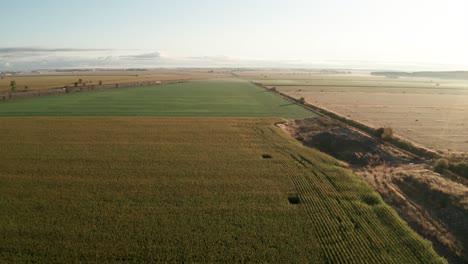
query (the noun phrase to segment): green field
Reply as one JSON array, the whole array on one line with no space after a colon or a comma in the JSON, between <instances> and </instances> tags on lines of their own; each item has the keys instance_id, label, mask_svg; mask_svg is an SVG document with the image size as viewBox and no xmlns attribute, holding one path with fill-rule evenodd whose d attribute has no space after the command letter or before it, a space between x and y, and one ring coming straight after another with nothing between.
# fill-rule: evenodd
<instances>
[{"instance_id":1,"label":"green field","mask_svg":"<svg viewBox=\"0 0 468 264\"><path fill-rule=\"evenodd\" d=\"M46 117L16 118L0 118L0 157L0 258L3 263L24 262L55 263L80 262L237 262L322 263L436 263L443 262L427 243L414 233L380 198L369 186L329 156L302 146L273 124L281 119L235 118L109 117ZM289 204L288 196L298 196L301 204ZM271 155L267 160L261 155Z\"/></svg>"},{"instance_id":2,"label":"green field","mask_svg":"<svg viewBox=\"0 0 468 264\"><path fill-rule=\"evenodd\" d=\"M215 116L270 117L300 118L313 117L313 113L295 105L250 83L242 81L226 81L212 81L185 83L157 86L141 87L71 94L55 96L30 98L11 101L0 102L0 116Z\"/></svg>"}]
</instances>

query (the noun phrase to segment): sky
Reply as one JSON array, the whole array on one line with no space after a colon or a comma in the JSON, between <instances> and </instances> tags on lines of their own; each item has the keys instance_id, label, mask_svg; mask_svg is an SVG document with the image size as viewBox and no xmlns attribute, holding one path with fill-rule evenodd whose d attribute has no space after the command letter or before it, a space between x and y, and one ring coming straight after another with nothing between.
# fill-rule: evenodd
<instances>
[{"instance_id":1,"label":"sky","mask_svg":"<svg viewBox=\"0 0 468 264\"><path fill-rule=\"evenodd\" d=\"M427 69L468 70L468 14L468 1L464 0L293 0L238 0L234 1L206 0L191 1L187 0L160 1L154 0L83 0L77 1L37 0L0 0L1 9L0 70L46 68L119 67L317 67L344 68Z\"/></svg>"}]
</instances>

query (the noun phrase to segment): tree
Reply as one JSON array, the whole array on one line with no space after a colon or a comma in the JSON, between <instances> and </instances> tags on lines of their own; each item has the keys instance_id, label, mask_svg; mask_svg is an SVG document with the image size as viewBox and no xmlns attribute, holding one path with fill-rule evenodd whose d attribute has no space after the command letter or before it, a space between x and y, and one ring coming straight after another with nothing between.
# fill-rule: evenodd
<instances>
[{"instance_id":1,"label":"tree","mask_svg":"<svg viewBox=\"0 0 468 264\"><path fill-rule=\"evenodd\" d=\"M28 90L29 88L30 87L26 85L24 88L26 89L24 90Z\"/></svg>"},{"instance_id":2,"label":"tree","mask_svg":"<svg viewBox=\"0 0 468 264\"><path fill-rule=\"evenodd\" d=\"M83 80L80 78L78 81L79 84L82 84Z\"/></svg>"},{"instance_id":3,"label":"tree","mask_svg":"<svg viewBox=\"0 0 468 264\"><path fill-rule=\"evenodd\" d=\"M384 131L382 135L382 139L387 140L391 140L393 137L393 129L389 127L385 128L384 127Z\"/></svg>"},{"instance_id":4,"label":"tree","mask_svg":"<svg viewBox=\"0 0 468 264\"><path fill-rule=\"evenodd\" d=\"M299 103L304 104L305 104L305 99L306 98L302 97L299 99Z\"/></svg>"},{"instance_id":5,"label":"tree","mask_svg":"<svg viewBox=\"0 0 468 264\"><path fill-rule=\"evenodd\" d=\"M99 85L102 85L102 80L99 80Z\"/></svg>"},{"instance_id":6,"label":"tree","mask_svg":"<svg viewBox=\"0 0 468 264\"><path fill-rule=\"evenodd\" d=\"M444 158L441 158L437 160L435 166L435 171L441 173L447 169L449 168L449 164L448 160Z\"/></svg>"},{"instance_id":7,"label":"tree","mask_svg":"<svg viewBox=\"0 0 468 264\"><path fill-rule=\"evenodd\" d=\"M385 140L389 140L393 138L393 129L390 127L382 127L375 130L375 134L376 136Z\"/></svg>"},{"instance_id":8,"label":"tree","mask_svg":"<svg viewBox=\"0 0 468 264\"><path fill-rule=\"evenodd\" d=\"M16 91L16 81L12 80L10 83L11 91L14 92Z\"/></svg>"},{"instance_id":9,"label":"tree","mask_svg":"<svg viewBox=\"0 0 468 264\"><path fill-rule=\"evenodd\" d=\"M74 85L74 87L77 87L78 86L78 82L75 82Z\"/></svg>"}]
</instances>

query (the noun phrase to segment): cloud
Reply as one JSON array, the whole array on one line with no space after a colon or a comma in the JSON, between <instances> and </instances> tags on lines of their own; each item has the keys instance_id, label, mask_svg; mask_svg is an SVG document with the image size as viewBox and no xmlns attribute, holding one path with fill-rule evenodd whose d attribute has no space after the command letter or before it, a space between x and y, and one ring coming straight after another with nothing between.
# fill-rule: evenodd
<instances>
[{"instance_id":1,"label":"cloud","mask_svg":"<svg viewBox=\"0 0 468 264\"><path fill-rule=\"evenodd\" d=\"M97 49L69 48L14 47L0 48L0 71L25 70L69 69L116 68L114 69L132 68L150 68L173 67L201 68L206 67L255 68L328 68L345 69L349 68L364 69L377 69L422 70L420 69L431 70L442 69L442 67L437 65L419 65L415 64L390 62L385 63L361 61L321 61L307 62L299 60L262 60L247 58L238 58L220 55L216 56L208 56L174 57L165 55L158 51L151 50ZM449 69L466 69L468 66L458 65L460 66L453 66ZM443 69L448 69L448 64Z\"/></svg>"},{"instance_id":2,"label":"cloud","mask_svg":"<svg viewBox=\"0 0 468 264\"><path fill-rule=\"evenodd\" d=\"M235 59L227 56L219 55L217 56L203 56L193 57L189 57L189 59L197 60L214 61L220 61L224 62L229 61L238 61Z\"/></svg>"},{"instance_id":3,"label":"cloud","mask_svg":"<svg viewBox=\"0 0 468 264\"><path fill-rule=\"evenodd\" d=\"M0 47L0 61L2 60L18 62L27 61L36 62L42 60L46 60L50 59L54 57L85 57L96 56L93 54L99 53L99 54L112 52L112 49L94 49L72 48L55 48L33 47Z\"/></svg>"},{"instance_id":4,"label":"cloud","mask_svg":"<svg viewBox=\"0 0 468 264\"><path fill-rule=\"evenodd\" d=\"M102 49L86 48L88 49L82 48L52 48L32 47L3 47L5 48L0 48L0 54L24 53L41 53L62 52L85 52L104 51L110 51L113 49Z\"/></svg>"},{"instance_id":5,"label":"cloud","mask_svg":"<svg viewBox=\"0 0 468 264\"><path fill-rule=\"evenodd\" d=\"M120 58L127 59L141 60L158 59L162 57L160 52L155 51L155 52L140 54L134 55L130 55L120 56Z\"/></svg>"},{"instance_id":6,"label":"cloud","mask_svg":"<svg viewBox=\"0 0 468 264\"><path fill-rule=\"evenodd\" d=\"M112 56L100 56L102 57L98 57L97 60L104 61L113 61L118 60L118 57Z\"/></svg>"}]
</instances>

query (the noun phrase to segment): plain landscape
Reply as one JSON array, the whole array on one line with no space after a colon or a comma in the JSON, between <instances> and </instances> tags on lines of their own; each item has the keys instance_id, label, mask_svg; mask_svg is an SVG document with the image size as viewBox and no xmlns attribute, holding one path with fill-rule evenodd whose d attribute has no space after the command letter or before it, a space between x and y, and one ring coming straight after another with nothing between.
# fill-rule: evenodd
<instances>
[{"instance_id":1,"label":"plain landscape","mask_svg":"<svg viewBox=\"0 0 468 264\"><path fill-rule=\"evenodd\" d=\"M452 79L431 77L403 77L397 78L359 73L355 74L320 74L320 72L299 72L259 73L254 72L238 73L244 78L251 79L269 88L275 87L279 91L296 98L304 97L307 102L337 113L344 116L367 124L375 128L382 127L392 127L398 135L421 145L449 153L466 153L468 149L468 140L466 132L468 127L468 82L465 75L465 79Z\"/></svg>"},{"instance_id":2,"label":"plain landscape","mask_svg":"<svg viewBox=\"0 0 468 264\"><path fill-rule=\"evenodd\" d=\"M468 136L465 128L468 114L466 72L416 73L381 73L322 70L324 71L285 71L243 71L234 73L242 78L251 80L256 84L308 108L318 112L326 116L317 119L291 120L285 127L286 131L307 146L319 149L349 164L357 174L370 183L380 194L410 225L422 235L433 242L439 253L444 255L451 263L466 263L466 226L468 226L468 200L466 150ZM381 134L376 134L379 129L391 131L386 141ZM439 167L441 162L447 164L455 174Z\"/></svg>"},{"instance_id":3,"label":"plain landscape","mask_svg":"<svg viewBox=\"0 0 468 264\"><path fill-rule=\"evenodd\" d=\"M367 182L354 173L347 165L326 154L301 144L279 127L288 120L313 119L319 115L247 81L227 79L86 92L44 97L36 97L0 102L1 128L1 206L6 215L0 221L2 233L1 258L8 262L65 262L76 260L143 262L149 261L176 262L231 262L244 261L337 263L341 262L432 263L445 262L433 249L431 243L413 231Z\"/></svg>"},{"instance_id":4,"label":"plain landscape","mask_svg":"<svg viewBox=\"0 0 468 264\"><path fill-rule=\"evenodd\" d=\"M395 0L388 2L364 0L267 1L263 0L93 1L1 1L2 39L0 45L0 263L201 263L426 264L431 263L468 264L468 37L466 33L468 1Z\"/></svg>"}]
</instances>

